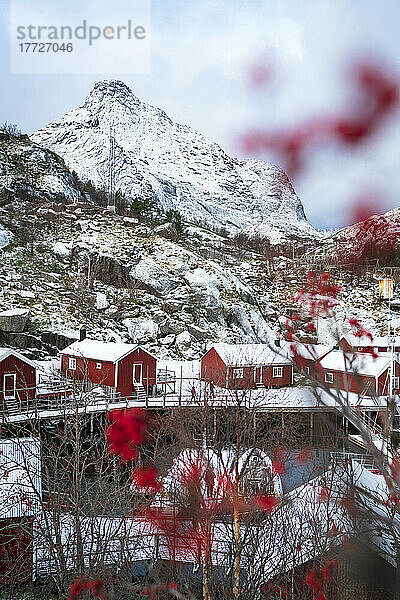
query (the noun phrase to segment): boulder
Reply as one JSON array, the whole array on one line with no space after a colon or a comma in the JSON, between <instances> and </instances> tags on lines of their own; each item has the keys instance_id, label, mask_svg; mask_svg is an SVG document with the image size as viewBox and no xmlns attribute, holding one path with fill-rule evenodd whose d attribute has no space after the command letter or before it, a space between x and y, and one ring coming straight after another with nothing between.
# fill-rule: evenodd
<instances>
[{"instance_id":1,"label":"boulder","mask_svg":"<svg viewBox=\"0 0 400 600\"><path fill-rule=\"evenodd\" d=\"M128 329L129 335L133 343L146 343L157 340L158 330L158 326L153 320L149 319L133 319L127 318L122 321L123 325Z\"/></svg>"},{"instance_id":2,"label":"boulder","mask_svg":"<svg viewBox=\"0 0 400 600\"><path fill-rule=\"evenodd\" d=\"M100 253L91 253L90 258L90 268L91 276L107 285L111 285L118 288L127 287L127 288L131 287L130 272L131 264L125 264L120 260L108 255Z\"/></svg>"},{"instance_id":3,"label":"boulder","mask_svg":"<svg viewBox=\"0 0 400 600\"><path fill-rule=\"evenodd\" d=\"M27 299L31 299L35 298L35 293L29 290L21 290L18 292L21 297Z\"/></svg>"},{"instance_id":4,"label":"boulder","mask_svg":"<svg viewBox=\"0 0 400 600\"><path fill-rule=\"evenodd\" d=\"M166 319L164 322L160 323L159 328L161 334L165 336L165 335L172 334L179 334L183 332L184 328L181 322L170 319Z\"/></svg>"},{"instance_id":5,"label":"boulder","mask_svg":"<svg viewBox=\"0 0 400 600\"><path fill-rule=\"evenodd\" d=\"M130 274L131 279L134 286L144 290L159 297L163 297L174 289L180 285L180 281L163 269L154 261L148 257L144 257L131 269Z\"/></svg>"},{"instance_id":6,"label":"boulder","mask_svg":"<svg viewBox=\"0 0 400 600\"><path fill-rule=\"evenodd\" d=\"M165 310L169 313L174 313L182 310L183 305L183 301L181 300L170 299L166 301L165 301L163 306Z\"/></svg>"},{"instance_id":7,"label":"boulder","mask_svg":"<svg viewBox=\"0 0 400 600\"><path fill-rule=\"evenodd\" d=\"M187 324L187 331L194 337L198 340L200 341L210 339L210 332L195 325L189 324Z\"/></svg>"},{"instance_id":8,"label":"boulder","mask_svg":"<svg viewBox=\"0 0 400 600\"><path fill-rule=\"evenodd\" d=\"M192 341L190 334L188 331L184 331L178 335L177 336L175 342L176 347L180 352L184 352L188 350L188 349L191 345Z\"/></svg>"},{"instance_id":9,"label":"boulder","mask_svg":"<svg viewBox=\"0 0 400 600\"><path fill-rule=\"evenodd\" d=\"M97 292L96 295L96 308L99 310L106 309L109 307L109 303L105 294L101 292Z\"/></svg>"},{"instance_id":10,"label":"boulder","mask_svg":"<svg viewBox=\"0 0 400 600\"><path fill-rule=\"evenodd\" d=\"M171 334L159 339L159 343L163 346L167 346L168 347L173 345L175 341L175 337L177 337L173 334Z\"/></svg>"},{"instance_id":11,"label":"boulder","mask_svg":"<svg viewBox=\"0 0 400 600\"><path fill-rule=\"evenodd\" d=\"M58 256L61 258L67 258L71 253L72 245L70 244L66 244L62 242L57 242L53 244L53 252Z\"/></svg>"},{"instance_id":12,"label":"boulder","mask_svg":"<svg viewBox=\"0 0 400 600\"><path fill-rule=\"evenodd\" d=\"M154 230L154 232L163 237L167 239L176 240L178 239L178 232L174 224L172 223L166 223L156 227Z\"/></svg>"},{"instance_id":13,"label":"boulder","mask_svg":"<svg viewBox=\"0 0 400 600\"><path fill-rule=\"evenodd\" d=\"M132 225L136 225L140 222L139 221L137 218L129 217L124 217L123 220L124 224L129 226Z\"/></svg>"},{"instance_id":14,"label":"boulder","mask_svg":"<svg viewBox=\"0 0 400 600\"><path fill-rule=\"evenodd\" d=\"M0 249L5 247L9 244L10 238L10 236L9 232L2 228L0 224Z\"/></svg>"},{"instance_id":15,"label":"boulder","mask_svg":"<svg viewBox=\"0 0 400 600\"><path fill-rule=\"evenodd\" d=\"M166 315L164 312L158 311L152 314L152 318L154 322L160 324L165 321L166 317Z\"/></svg>"},{"instance_id":16,"label":"boulder","mask_svg":"<svg viewBox=\"0 0 400 600\"><path fill-rule=\"evenodd\" d=\"M11 309L6 311L0 312L0 331L12 332L16 333L23 332L25 328L29 318L29 310L24 309Z\"/></svg>"}]
</instances>

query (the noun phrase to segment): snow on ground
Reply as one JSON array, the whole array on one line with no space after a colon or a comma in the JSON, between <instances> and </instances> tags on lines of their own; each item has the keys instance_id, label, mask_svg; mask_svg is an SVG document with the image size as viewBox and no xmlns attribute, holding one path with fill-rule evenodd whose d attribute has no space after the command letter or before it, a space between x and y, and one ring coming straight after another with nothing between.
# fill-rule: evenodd
<instances>
[{"instance_id":1,"label":"snow on ground","mask_svg":"<svg viewBox=\"0 0 400 600\"><path fill-rule=\"evenodd\" d=\"M58 371L60 368L60 359L58 356L57 358L53 358L48 360L45 360L41 361L35 360L35 362L38 366L39 373L40 372L50 375L54 373L54 371Z\"/></svg>"},{"instance_id":2,"label":"snow on ground","mask_svg":"<svg viewBox=\"0 0 400 600\"><path fill-rule=\"evenodd\" d=\"M0 249L4 248L5 247L9 244L11 234L3 228L0 225Z\"/></svg>"},{"instance_id":3,"label":"snow on ground","mask_svg":"<svg viewBox=\"0 0 400 600\"><path fill-rule=\"evenodd\" d=\"M181 373L184 379L187 378L192 380L200 378L201 360L183 361L172 359L164 359L162 360L158 360L157 365L157 370L165 370L173 372L177 378L181 376Z\"/></svg>"},{"instance_id":4,"label":"snow on ground","mask_svg":"<svg viewBox=\"0 0 400 600\"><path fill-rule=\"evenodd\" d=\"M29 311L27 309L15 308L16 309L11 309L4 311L3 310L0 314L0 316L4 317L15 316L19 316L23 315L28 314Z\"/></svg>"}]
</instances>

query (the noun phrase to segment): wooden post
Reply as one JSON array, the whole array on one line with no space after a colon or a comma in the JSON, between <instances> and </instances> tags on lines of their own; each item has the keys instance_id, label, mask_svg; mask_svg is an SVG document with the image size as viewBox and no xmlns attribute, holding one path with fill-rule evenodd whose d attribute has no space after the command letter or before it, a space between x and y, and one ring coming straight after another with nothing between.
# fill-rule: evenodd
<instances>
[{"instance_id":1,"label":"wooden post","mask_svg":"<svg viewBox=\"0 0 400 600\"><path fill-rule=\"evenodd\" d=\"M343 415L342 420L342 448L343 454L345 451L345 418Z\"/></svg>"},{"instance_id":2,"label":"wooden post","mask_svg":"<svg viewBox=\"0 0 400 600\"><path fill-rule=\"evenodd\" d=\"M207 379L206 374L207 370L207 366L205 366L204 371L204 380L203 378L204 386L204 406L206 406L206 396L207 392L206 388L207 384Z\"/></svg>"},{"instance_id":3,"label":"wooden post","mask_svg":"<svg viewBox=\"0 0 400 600\"><path fill-rule=\"evenodd\" d=\"M313 444L313 437L314 419L314 415L312 411L310 414L310 444L311 448Z\"/></svg>"},{"instance_id":4,"label":"wooden post","mask_svg":"<svg viewBox=\"0 0 400 600\"><path fill-rule=\"evenodd\" d=\"M181 384L179 388L179 406L182 406L182 380L183 368L181 364Z\"/></svg>"}]
</instances>

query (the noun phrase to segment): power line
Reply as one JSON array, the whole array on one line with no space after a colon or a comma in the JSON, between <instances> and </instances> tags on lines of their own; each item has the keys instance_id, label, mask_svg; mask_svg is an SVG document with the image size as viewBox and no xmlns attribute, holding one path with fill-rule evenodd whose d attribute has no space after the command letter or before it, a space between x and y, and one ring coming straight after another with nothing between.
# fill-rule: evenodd
<instances>
[{"instance_id":1,"label":"power line","mask_svg":"<svg viewBox=\"0 0 400 600\"><path fill-rule=\"evenodd\" d=\"M108 193L107 208L115 212L115 131L113 123L110 124L109 137L109 147L108 170Z\"/></svg>"}]
</instances>

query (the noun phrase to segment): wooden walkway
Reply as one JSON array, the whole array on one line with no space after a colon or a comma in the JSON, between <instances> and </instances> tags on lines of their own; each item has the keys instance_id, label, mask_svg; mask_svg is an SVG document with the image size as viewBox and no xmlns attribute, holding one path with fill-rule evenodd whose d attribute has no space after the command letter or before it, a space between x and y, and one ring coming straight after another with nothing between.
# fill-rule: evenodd
<instances>
[{"instance_id":1,"label":"wooden walkway","mask_svg":"<svg viewBox=\"0 0 400 600\"><path fill-rule=\"evenodd\" d=\"M107 413L111 410L134 407L139 407L151 410L184 409L200 409L208 408L214 410L219 410L235 408L240 404L241 408L258 412L285 413L292 412L336 412L341 410L339 403L331 402L320 402L310 388L292 387L288 388L236 391L219 388L213 396L208 393L200 393L196 395L171 393L154 397L148 396L142 402L135 397L95 396L90 393L79 397L71 395L56 399L52 398L38 398L9 406L0 410L0 423L19 423L58 418L70 418L82 415L92 415L96 413ZM386 404L386 399L381 397L377 405L377 399L366 397L356 409L360 412L381 410Z\"/></svg>"}]
</instances>

